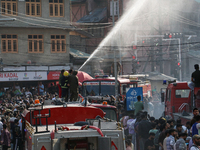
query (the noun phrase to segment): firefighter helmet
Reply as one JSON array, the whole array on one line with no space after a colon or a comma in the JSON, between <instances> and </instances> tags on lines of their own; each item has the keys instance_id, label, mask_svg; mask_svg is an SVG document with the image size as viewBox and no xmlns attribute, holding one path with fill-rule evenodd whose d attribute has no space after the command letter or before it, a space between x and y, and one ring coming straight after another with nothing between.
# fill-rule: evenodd
<instances>
[{"instance_id":1,"label":"firefighter helmet","mask_svg":"<svg viewBox=\"0 0 200 150\"><path fill-rule=\"evenodd\" d=\"M64 76L68 76L69 74L68 70L67 72L66 70L64 73Z\"/></svg>"}]
</instances>

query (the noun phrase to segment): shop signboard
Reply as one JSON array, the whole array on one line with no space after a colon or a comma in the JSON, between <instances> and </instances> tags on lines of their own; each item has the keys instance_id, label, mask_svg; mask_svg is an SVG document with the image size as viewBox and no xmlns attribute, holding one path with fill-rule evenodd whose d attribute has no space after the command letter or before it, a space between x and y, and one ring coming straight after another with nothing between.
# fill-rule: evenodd
<instances>
[{"instance_id":1,"label":"shop signboard","mask_svg":"<svg viewBox=\"0 0 200 150\"><path fill-rule=\"evenodd\" d=\"M47 72L1 72L0 75L0 82L9 81L34 81L43 80L47 80Z\"/></svg>"}]
</instances>

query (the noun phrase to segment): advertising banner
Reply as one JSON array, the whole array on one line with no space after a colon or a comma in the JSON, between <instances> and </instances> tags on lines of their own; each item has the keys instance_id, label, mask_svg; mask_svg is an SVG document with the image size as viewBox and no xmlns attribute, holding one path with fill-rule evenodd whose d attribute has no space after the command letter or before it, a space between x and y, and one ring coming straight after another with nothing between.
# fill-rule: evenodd
<instances>
[{"instance_id":1,"label":"advertising banner","mask_svg":"<svg viewBox=\"0 0 200 150\"><path fill-rule=\"evenodd\" d=\"M134 103L137 102L137 96L141 95L139 96L141 96L141 101L143 101L143 88L142 87L138 87L136 88L131 88L127 89L126 98L126 105L127 111L131 111L135 109L134 107Z\"/></svg>"},{"instance_id":2,"label":"advertising banner","mask_svg":"<svg viewBox=\"0 0 200 150\"><path fill-rule=\"evenodd\" d=\"M41 80L47 80L47 72L1 72L0 75L0 81L32 81L36 80L34 81Z\"/></svg>"},{"instance_id":3,"label":"advertising banner","mask_svg":"<svg viewBox=\"0 0 200 150\"><path fill-rule=\"evenodd\" d=\"M59 71L49 71L47 74L47 80L59 80L59 77L61 72Z\"/></svg>"}]
</instances>

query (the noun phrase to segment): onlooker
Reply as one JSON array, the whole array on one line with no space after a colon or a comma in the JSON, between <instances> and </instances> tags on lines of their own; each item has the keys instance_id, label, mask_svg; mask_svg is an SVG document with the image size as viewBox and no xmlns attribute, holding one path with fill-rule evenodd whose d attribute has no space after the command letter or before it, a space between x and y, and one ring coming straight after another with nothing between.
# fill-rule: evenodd
<instances>
[{"instance_id":1,"label":"onlooker","mask_svg":"<svg viewBox=\"0 0 200 150\"><path fill-rule=\"evenodd\" d=\"M39 81L39 87L38 85L39 91L39 95L44 95L44 86L41 81L40 83Z\"/></svg>"},{"instance_id":2,"label":"onlooker","mask_svg":"<svg viewBox=\"0 0 200 150\"><path fill-rule=\"evenodd\" d=\"M169 136L166 141L166 144L167 150L174 150L175 140L175 138L174 138L176 135L176 130L174 129L170 129L169 132Z\"/></svg>"},{"instance_id":3,"label":"onlooker","mask_svg":"<svg viewBox=\"0 0 200 150\"><path fill-rule=\"evenodd\" d=\"M155 136L155 133L151 132L149 135L149 137L145 142L144 146L145 150L155 150L154 140Z\"/></svg>"},{"instance_id":4,"label":"onlooker","mask_svg":"<svg viewBox=\"0 0 200 150\"><path fill-rule=\"evenodd\" d=\"M179 133L179 138L176 142L176 150L186 150L187 148L185 141L187 137L187 133L181 133L180 135Z\"/></svg>"},{"instance_id":5,"label":"onlooker","mask_svg":"<svg viewBox=\"0 0 200 150\"><path fill-rule=\"evenodd\" d=\"M147 119L147 115L145 115L144 112L141 116L142 119L138 125L138 134L140 137L140 150L145 150L144 148L144 144L147 139L148 139L149 135L149 131L152 129L151 124Z\"/></svg>"},{"instance_id":6,"label":"onlooker","mask_svg":"<svg viewBox=\"0 0 200 150\"><path fill-rule=\"evenodd\" d=\"M149 132L149 134L152 133L156 134L158 131L158 129L156 129L156 123L151 123L152 127L152 128Z\"/></svg>"},{"instance_id":7,"label":"onlooker","mask_svg":"<svg viewBox=\"0 0 200 150\"><path fill-rule=\"evenodd\" d=\"M135 115L140 111L144 109L143 103L141 101L141 96L139 96L141 95L137 96L137 99L138 101L134 103L135 111L134 110L134 115Z\"/></svg>"},{"instance_id":8,"label":"onlooker","mask_svg":"<svg viewBox=\"0 0 200 150\"><path fill-rule=\"evenodd\" d=\"M126 150L132 150L131 145L131 141L130 140L126 140L125 142L126 146Z\"/></svg>"},{"instance_id":9,"label":"onlooker","mask_svg":"<svg viewBox=\"0 0 200 150\"><path fill-rule=\"evenodd\" d=\"M134 119L134 115L132 114L128 116L130 117L129 118L127 122L127 126L129 131L129 135L133 136L132 137L132 143L135 144L135 135L134 126L136 119Z\"/></svg>"},{"instance_id":10,"label":"onlooker","mask_svg":"<svg viewBox=\"0 0 200 150\"><path fill-rule=\"evenodd\" d=\"M199 150L199 147L197 146L200 146L200 135L194 134L196 135L193 135L192 139L193 143L190 149L191 150Z\"/></svg>"},{"instance_id":11,"label":"onlooker","mask_svg":"<svg viewBox=\"0 0 200 150\"><path fill-rule=\"evenodd\" d=\"M148 112L150 116L153 116L154 108L154 106L152 102L152 98L150 96L148 104Z\"/></svg>"},{"instance_id":12,"label":"onlooker","mask_svg":"<svg viewBox=\"0 0 200 150\"><path fill-rule=\"evenodd\" d=\"M3 130L1 136L1 138L2 150L6 150L10 147L11 141L11 137L10 133L7 129L7 125L5 123L3 126Z\"/></svg>"},{"instance_id":13,"label":"onlooker","mask_svg":"<svg viewBox=\"0 0 200 150\"><path fill-rule=\"evenodd\" d=\"M169 136L169 130L168 128L165 132L165 136L166 136L164 140L163 141L163 150L167 150L167 146L166 143L167 139Z\"/></svg>"},{"instance_id":14,"label":"onlooker","mask_svg":"<svg viewBox=\"0 0 200 150\"><path fill-rule=\"evenodd\" d=\"M198 126L198 123L200 123L200 115L197 115L195 118L196 122L192 125L192 136L196 134L199 134L198 130L200 126Z\"/></svg>"}]
</instances>

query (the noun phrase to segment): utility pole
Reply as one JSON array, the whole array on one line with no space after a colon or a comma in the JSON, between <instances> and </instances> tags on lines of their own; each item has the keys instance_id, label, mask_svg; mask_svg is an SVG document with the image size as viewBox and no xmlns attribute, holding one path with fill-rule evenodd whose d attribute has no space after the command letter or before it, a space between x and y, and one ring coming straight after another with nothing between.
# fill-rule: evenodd
<instances>
[{"instance_id":1,"label":"utility pole","mask_svg":"<svg viewBox=\"0 0 200 150\"><path fill-rule=\"evenodd\" d=\"M159 61L160 59L159 63L160 67L160 72L163 73L163 61L161 60L163 60L162 45L162 37L160 37L159 40L159 53L160 58ZM158 7L159 11L159 34L162 35L162 31L161 22L162 11L160 5L161 1L159 1L159 9Z\"/></svg>"},{"instance_id":2,"label":"utility pole","mask_svg":"<svg viewBox=\"0 0 200 150\"><path fill-rule=\"evenodd\" d=\"M117 69L116 54L116 50L114 48L114 42L113 40L111 44L113 45L111 46L113 51L114 51L114 68L115 82L115 98L118 99L118 89L117 74ZM114 0L112 0L112 18L113 28L115 24L114 7Z\"/></svg>"}]
</instances>

